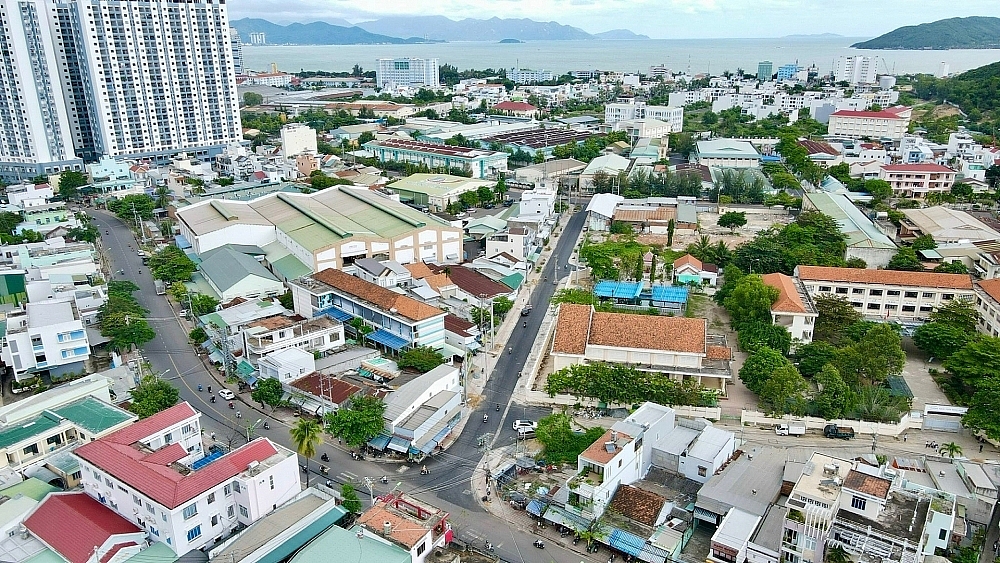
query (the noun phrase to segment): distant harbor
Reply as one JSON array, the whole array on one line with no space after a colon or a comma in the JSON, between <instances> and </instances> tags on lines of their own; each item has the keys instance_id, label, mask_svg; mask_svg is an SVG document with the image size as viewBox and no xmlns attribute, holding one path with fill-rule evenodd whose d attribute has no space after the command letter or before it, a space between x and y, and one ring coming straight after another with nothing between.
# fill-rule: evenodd
<instances>
[{"instance_id":1,"label":"distant harbor","mask_svg":"<svg viewBox=\"0 0 1000 563\"><path fill-rule=\"evenodd\" d=\"M878 73L937 73L944 61L954 74L1000 60L1000 50L888 51L851 49L849 45L866 38L832 37L810 38L652 40L532 41L520 43L476 42L401 45L243 46L243 54L247 68L263 70L275 62L280 69L290 72L302 70L349 71L356 63L367 70L375 69L375 59L386 57L437 57L442 64L450 64L460 68L509 68L514 66L551 70L558 73L574 70L592 69L647 72L650 66L662 64L676 72L685 71L720 74L726 70L756 71L758 61L769 60L778 65L797 62L802 66L817 65L823 73L828 72L837 56L860 54L879 57Z\"/></svg>"}]
</instances>

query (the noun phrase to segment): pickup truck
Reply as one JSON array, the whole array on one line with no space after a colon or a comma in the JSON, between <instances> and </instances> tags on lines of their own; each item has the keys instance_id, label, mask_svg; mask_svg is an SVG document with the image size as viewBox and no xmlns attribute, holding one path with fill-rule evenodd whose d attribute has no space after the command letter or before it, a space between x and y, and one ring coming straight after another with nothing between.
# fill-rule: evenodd
<instances>
[{"instance_id":1,"label":"pickup truck","mask_svg":"<svg viewBox=\"0 0 1000 563\"><path fill-rule=\"evenodd\" d=\"M776 425L774 429L776 434L780 436L800 436L806 434L806 426L802 423L796 423L785 423Z\"/></svg>"},{"instance_id":2,"label":"pickup truck","mask_svg":"<svg viewBox=\"0 0 1000 563\"><path fill-rule=\"evenodd\" d=\"M159 279L154 279L154 284L155 290L157 295L164 295L166 292L166 287L164 281Z\"/></svg>"},{"instance_id":3,"label":"pickup truck","mask_svg":"<svg viewBox=\"0 0 1000 563\"><path fill-rule=\"evenodd\" d=\"M850 427L841 427L834 424L829 424L824 427L824 434L827 438L848 439L854 438L856 432Z\"/></svg>"}]
</instances>

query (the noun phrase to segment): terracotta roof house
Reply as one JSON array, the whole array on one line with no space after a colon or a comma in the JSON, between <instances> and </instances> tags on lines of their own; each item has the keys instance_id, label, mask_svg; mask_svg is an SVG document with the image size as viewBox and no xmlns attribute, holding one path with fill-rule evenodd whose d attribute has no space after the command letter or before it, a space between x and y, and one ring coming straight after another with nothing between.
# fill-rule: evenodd
<instances>
[{"instance_id":1,"label":"terracotta roof house","mask_svg":"<svg viewBox=\"0 0 1000 563\"><path fill-rule=\"evenodd\" d=\"M771 305L772 324L786 328L792 336L793 346L801 344L809 344L812 340L814 327L818 313L810 297L801 281L781 273L772 273L762 276L764 284L778 289L778 299Z\"/></svg>"},{"instance_id":2,"label":"terracotta roof house","mask_svg":"<svg viewBox=\"0 0 1000 563\"><path fill-rule=\"evenodd\" d=\"M504 101L493 106L492 110L508 115L522 117L534 117L540 110L531 104L526 102Z\"/></svg>"},{"instance_id":3,"label":"terracotta roof house","mask_svg":"<svg viewBox=\"0 0 1000 563\"><path fill-rule=\"evenodd\" d=\"M686 284L691 283L702 285L716 286L719 272L717 265L704 263L690 254L686 254L673 262L673 277L674 281Z\"/></svg>"},{"instance_id":4,"label":"terracotta roof house","mask_svg":"<svg viewBox=\"0 0 1000 563\"><path fill-rule=\"evenodd\" d=\"M681 317L601 312L595 311L591 305L560 304L551 349L555 371L571 365L602 361L635 365L640 369L664 373L675 379L694 378L699 384L725 393L726 385L731 377L730 356L713 347L728 348L724 336L707 334L707 320Z\"/></svg>"}]
</instances>

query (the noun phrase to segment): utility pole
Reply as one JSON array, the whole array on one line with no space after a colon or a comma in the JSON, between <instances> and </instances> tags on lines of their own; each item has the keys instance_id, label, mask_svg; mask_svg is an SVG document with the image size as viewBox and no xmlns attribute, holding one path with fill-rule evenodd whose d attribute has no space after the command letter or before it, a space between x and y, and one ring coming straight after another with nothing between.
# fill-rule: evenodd
<instances>
[{"instance_id":1,"label":"utility pole","mask_svg":"<svg viewBox=\"0 0 1000 563\"><path fill-rule=\"evenodd\" d=\"M254 423L248 425L246 431L247 443L251 442L254 433L259 426L263 423L263 419L257 419Z\"/></svg>"},{"instance_id":2,"label":"utility pole","mask_svg":"<svg viewBox=\"0 0 1000 563\"><path fill-rule=\"evenodd\" d=\"M369 491L369 493L371 500L372 506L376 505L375 504L375 497L373 493L373 481L371 477L368 476L364 477L364 482Z\"/></svg>"}]
</instances>

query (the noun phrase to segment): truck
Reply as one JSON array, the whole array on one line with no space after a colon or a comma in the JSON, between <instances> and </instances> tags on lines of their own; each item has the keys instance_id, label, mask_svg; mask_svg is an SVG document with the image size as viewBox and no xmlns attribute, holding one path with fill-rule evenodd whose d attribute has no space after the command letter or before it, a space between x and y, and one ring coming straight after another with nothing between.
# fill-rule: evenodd
<instances>
[{"instance_id":1,"label":"truck","mask_svg":"<svg viewBox=\"0 0 1000 563\"><path fill-rule=\"evenodd\" d=\"M777 436L800 436L806 434L806 428L804 423L789 422L791 423L784 423L776 425L774 429Z\"/></svg>"},{"instance_id":2,"label":"truck","mask_svg":"<svg viewBox=\"0 0 1000 563\"><path fill-rule=\"evenodd\" d=\"M157 295L164 295L166 292L166 287L164 281L159 279L154 279L154 284L155 290Z\"/></svg>"},{"instance_id":3,"label":"truck","mask_svg":"<svg viewBox=\"0 0 1000 563\"><path fill-rule=\"evenodd\" d=\"M853 428L849 427L839 426L835 424L829 424L824 427L824 435L828 438L844 439L845 440L854 438L855 432Z\"/></svg>"}]
</instances>

